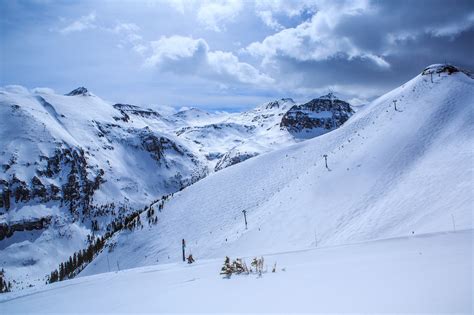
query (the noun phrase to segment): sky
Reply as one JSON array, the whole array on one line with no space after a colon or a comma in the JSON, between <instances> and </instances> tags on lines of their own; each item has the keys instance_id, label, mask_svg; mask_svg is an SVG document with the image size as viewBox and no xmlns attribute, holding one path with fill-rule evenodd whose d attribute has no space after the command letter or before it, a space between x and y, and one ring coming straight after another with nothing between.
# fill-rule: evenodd
<instances>
[{"instance_id":1,"label":"sky","mask_svg":"<svg viewBox=\"0 0 474 315\"><path fill-rule=\"evenodd\" d=\"M196 107L208 110L239 111L278 98L291 97L300 103L331 92L355 105L364 104L411 79L430 64L448 62L472 71L474 67L474 1L444 1L408 0L391 1L257 0L253 1L223 0L134 0L55 1L51 0L0 0L0 85L22 85L29 89L48 87L59 93L66 93L79 86L85 86L93 93L109 101L149 106Z\"/></svg>"}]
</instances>

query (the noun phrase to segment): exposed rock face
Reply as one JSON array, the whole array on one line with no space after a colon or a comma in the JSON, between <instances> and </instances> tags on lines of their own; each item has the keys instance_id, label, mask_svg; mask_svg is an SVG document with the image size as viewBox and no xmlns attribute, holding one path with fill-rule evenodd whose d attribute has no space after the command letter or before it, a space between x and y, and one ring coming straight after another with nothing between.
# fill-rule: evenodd
<instances>
[{"instance_id":1,"label":"exposed rock face","mask_svg":"<svg viewBox=\"0 0 474 315\"><path fill-rule=\"evenodd\" d=\"M432 75L436 74L438 75L442 73L446 73L450 75L454 73L461 72L472 78L474 78L473 74L468 71L464 70L452 65L446 64L434 64L429 66L422 71L422 75Z\"/></svg>"},{"instance_id":2,"label":"exposed rock face","mask_svg":"<svg viewBox=\"0 0 474 315\"><path fill-rule=\"evenodd\" d=\"M89 96L91 95L85 87L79 87L70 92L65 95L68 96L79 96L77 95L84 96Z\"/></svg>"},{"instance_id":3,"label":"exposed rock face","mask_svg":"<svg viewBox=\"0 0 474 315\"><path fill-rule=\"evenodd\" d=\"M16 232L24 231L41 230L45 229L50 223L52 218L49 216L37 219L32 219L27 221L15 222L10 222L9 224L5 223L0 223L0 240L2 240L6 237L10 237Z\"/></svg>"},{"instance_id":4,"label":"exposed rock face","mask_svg":"<svg viewBox=\"0 0 474 315\"><path fill-rule=\"evenodd\" d=\"M254 152L247 152L231 151L227 153L217 162L215 169L215 171L218 171L230 166L231 166L244 161L250 158L254 157L258 155L258 153Z\"/></svg>"},{"instance_id":5,"label":"exposed rock face","mask_svg":"<svg viewBox=\"0 0 474 315\"><path fill-rule=\"evenodd\" d=\"M273 101L266 104L265 109L273 109L277 108L277 109L287 105L288 104L295 103L293 99L291 98L281 98L283 99Z\"/></svg>"},{"instance_id":6,"label":"exposed rock face","mask_svg":"<svg viewBox=\"0 0 474 315\"><path fill-rule=\"evenodd\" d=\"M331 92L328 95L322 96L307 103L293 106L282 118L280 126L286 129L296 137L307 138L318 136L338 128L354 114L354 111L348 103L336 98Z\"/></svg>"},{"instance_id":7,"label":"exposed rock face","mask_svg":"<svg viewBox=\"0 0 474 315\"><path fill-rule=\"evenodd\" d=\"M47 162L45 167L38 163L37 175L32 177L29 184L25 181L21 180L15 175L9 180L0 180L0 209L4 207L7 211L13 203L24 203L35 199L37 202L42 203L61 200L64 205L67 205L72 213L77 215L79 210L84 214L88 213L92 197L95 191L99 189L100 184L104 182L103 177L104 171L101 169L94 170L87 162L83 149L58 148L51 157L42 156L41 160ZM66 180L61 187L51 184L47 187L44 183L51 179L59 180L60 175L66 175Z\"/></svg>"},{"instance_id":8,"label":"exposed rock face","mask_svg":"<svg viewBox=\"0 0 474 315\"><path fill-rule=\"evenodd\" d=\"M161 118L162 116L157 112L151 109L146 109L138 106L127 104L116 104L112 106L121 112L125 115L128 116L127 114L132 115L134 115L146 118Z\"/></svg>"}]
</instances>

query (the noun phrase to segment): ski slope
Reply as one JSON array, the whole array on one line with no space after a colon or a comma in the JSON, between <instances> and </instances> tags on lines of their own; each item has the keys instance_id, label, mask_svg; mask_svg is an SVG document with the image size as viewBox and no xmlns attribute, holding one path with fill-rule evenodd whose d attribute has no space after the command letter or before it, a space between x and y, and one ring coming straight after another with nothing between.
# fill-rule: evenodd
<instances>
[{"instance_id":1,"label":"ski slope","mask_svg":"<svg viewBox=\"0 0 474 315\"><path fill-rule=\"evenodd\" d=\"M224 313L347 313L455 313L472 314L472 231L463 231L413 236L341 246L310 249L264 256L269 268L276 262L278 270L274 273L268 272L259 277L254 274L233 276L229 279L223 279L219 274L223 259L199 260L194 264L176 263L164 264L79 278L36 288L0 295L0 314L30 313L55 313L59 314L78 313Z\"/></svg>"},{"instance_id":2,"label":"ski slope","mask_svg":"<svg viewBox=\"0 0 474 315\"><path fill-rule=\"evenodd\" d=\"M244 256L265 254L318 246L332 246L372 240L472 228L473 183L472 160L474 80L461 72L450 75L442 73L431 83L429 77L420 75L376 100L359 112L339 129L314 139L256 157L213 174L176 194L158 215L158 224L134 232L124 231L112 240L113 251L105 251L80 274L84 276L108 271L108 265L119 265L123 269L181 260L181 239L188 241L186 251L198 259L221 258L225 256ZM242 210L247 210L248 230L244 225ZM326 153L328 157L328 169L323 157ZM393 99L397 101L397 110L394 109Z\"/></svg>"}]
</instances>

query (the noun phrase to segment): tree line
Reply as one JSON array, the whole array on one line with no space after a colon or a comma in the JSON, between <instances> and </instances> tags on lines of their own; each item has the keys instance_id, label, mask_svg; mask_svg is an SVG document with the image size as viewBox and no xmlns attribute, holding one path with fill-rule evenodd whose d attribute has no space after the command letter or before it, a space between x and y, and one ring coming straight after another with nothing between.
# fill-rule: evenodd
<instances>
[{"instance_id":1,"label":"tree line","mask_svg":"<svg viewBox=\"0 0 474 315\"><path fill-rule=\"evenodd\" d=\"M160 213L164 206L164 202L170 198L173 194L163 196L161 199L153 201L149 206L145 206L144 209L135 211L127 216L120 216L107 225L106 232L102 237L96 237L88 235L88 245L86 249L79 250L69 257L69 259L59 264L58 268L52 271L48 278L47 283L53 283L55 282L73 278L89 264L103 249L109 239L116 233L125 229L132 231L138 228L144 228L140 218L140 214L146 211L146 215L149 225L153 224L157 224L158 220L153 205L159 202L158 207ZM98 225L97 221L92 221L92 230L94 231L98 230Z\"/></svg>"}]
</instances>

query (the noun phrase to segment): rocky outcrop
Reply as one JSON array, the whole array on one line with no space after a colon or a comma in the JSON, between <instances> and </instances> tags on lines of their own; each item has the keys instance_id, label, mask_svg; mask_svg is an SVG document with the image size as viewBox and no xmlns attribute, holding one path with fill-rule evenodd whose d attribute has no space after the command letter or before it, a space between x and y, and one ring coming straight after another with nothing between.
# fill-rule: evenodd
<instances>
[{"instance_id":1,"label":"rocky outcrop","mask_svg":"<svg viewBox=\"0 0 474 315\"><path fill-rule=\"evenodd\" d=\"M331 93L316 99L314 99L307 103L293 106L282 118L280 126L287 129L291 133L297 137L307 138L321 135L330 131L338 128L354 114L354 110L351 108L350 104L337 98Z\"/></svg>"},{"instance_id":2,"label":"rocky outcrop","mask_svg":"<svg viewBox=\"0 0 474 315\"><path fill-rule=\"evenodd\" d=\"M443 73L450 75L454 73L462 72L463 73L471 78L474 78L473 74L470 72L452 65L446 64L434 64L429 66L422 71L422 76L428 75L432 77L435 74L439 75Z\"/></svg>"},{"instance_id":3,"label":"rocky outcrop","mask_svg":"<svg viewBox=\"0 0 474 315\"><path fill-rule=\"evenodd\" d=\"M85 87L79 87L70 92L64 95L69 96L89 96L91 95Z\"/></svg>"},{"instance_id":4,"label":"rocky outcrop","mask_svg":"<svg viewBox=\"0 0 474 315\"><path fill-rule=\"evenodd\" d=\"M265 105L265 109L269 110L270 109L281 108L281 107L286 105L286 103L294 103L294 100L291 98L281 98L283 99L272 101L270 102Z\"/></svg>"},{"instance_id":5,"label":"rocky outcrop","mask_svg":"<svg viewBox=\"0 0 474 315\"><path fill-rule=\"evenodd\" d=\"M113 105L113 107L121 112L123 116L133 115L142 117L147 118L162 118L162 116L157 112L151 109L146 109L138 106L127 104L119 104L121 103Z\"/></svg>"},{"instance_id":6,"label":"rocky outcrop","mask_svg":"<svg viewBox=\"0 0 474 315\"><path fill-rule=\"evenodd\" d=\"M218 171L230 166L234 165L256 156L259 154L255 152L247 152L231 151L227 153L217 162L217 163L215 167L215 171Z\"/></svg>"},{"instance_id":7,"label":"rocky outcrop","mask_svg":"<svg viewBox=\"0 0 474 315\"><path fill-rule=\"evenodd\" d=\"M83 150L75 148L58 148L51 157L41 156L40 159L45 167L38 166L37 175L33 176L29 182L20 179L14 174L10 180L0 180L0 209L4 207L7 212L14 203L23 203L33 200L43 203L50 201L61 201L61 203L68 206L71 212L77 215L80 211L84 214L89 213L92 197L95 191L99 189L100 184L104 182L103 177L105 173L102 169L98 169L94 172L88 163ZM59 187L54 184L46 184L50 178L52 180L59 178L61 174L66 176L65 182Z\"/></svg>"},{"instance_id":8,"label":"rocky outcrop","mask_svg":"<svg viewBox=\"0 0 474 315\"><path fill-rule=\"evenodd\" d=\"M11 222L8 224L4 222L0 222L0 241L4 239L12 236L15 232L26 231L38 230L42 230L48 227L51 222L52 217L50 216L41 218L21 221L19 222Z\"/></svg>"},{"instance_id":9,"label":"rocky outcrop","mask_svg":"<svg viewBox=\"0 0 474 315\"><path fill-rule=\"evenodd\" d=\"M141 132L140 135L141 145L143 149L150 153L153 158L158 161L162 159L164 155L165 147L172 148L177 152L181 154L182 153L171 140L163 137L158 137L151 133L145 133Z\"/></svg>"}]
</instances>

